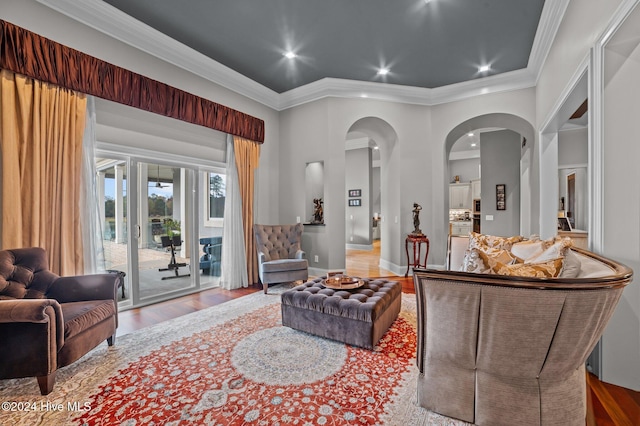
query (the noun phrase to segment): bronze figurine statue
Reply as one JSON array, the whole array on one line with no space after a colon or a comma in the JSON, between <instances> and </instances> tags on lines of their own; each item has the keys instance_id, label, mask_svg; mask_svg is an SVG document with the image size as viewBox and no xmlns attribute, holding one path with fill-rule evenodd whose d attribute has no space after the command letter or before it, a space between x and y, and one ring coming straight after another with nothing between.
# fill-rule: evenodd
<instances>
[{"instance_id":1,"label":"bronze figurine statue","mask_svg":"<svg viewBox=\"0 0 640 426\"><path fill-rule=\"evenodd\" d=\"M423 235L423 234L420 228L420 222L419 215L422 208L419 204L415 203L414 202L413 207L414 207L412 211L413 213L413 218L414 230L411 234L418 235Z\"/></svg>"},{"instance_id":2,"label":"bronze figurine statue","mask_svg":"<svg viewBox=\"0 0 640 426\"><path fill-rule=\"evenodd\" d=\"M322 198L316 198L313 200L314 204L314 218L313 223L323 223L323 202Z\"/></svg>"}]
</instances>

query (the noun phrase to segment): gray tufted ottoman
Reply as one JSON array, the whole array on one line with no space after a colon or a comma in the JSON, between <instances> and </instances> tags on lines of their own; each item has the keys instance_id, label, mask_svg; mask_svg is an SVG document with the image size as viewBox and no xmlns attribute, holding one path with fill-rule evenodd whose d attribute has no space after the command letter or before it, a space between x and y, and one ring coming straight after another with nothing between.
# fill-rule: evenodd
<instances>
[{"instance_id":1,"label":"gray tufted ottoman","mask_svg":"<svg viewBox=\"0 0 640 426\"><path fill-rule=\"evenodd\" d=\"M336 290L323 287L321 277L284 292L281 296L282 324L286 326L319 336L370 349L374 347L398 316L401 306L401 283L382 279L376 280L365 279L365 283L362 287L352 290Z\"/></svg>"}]
</instances>

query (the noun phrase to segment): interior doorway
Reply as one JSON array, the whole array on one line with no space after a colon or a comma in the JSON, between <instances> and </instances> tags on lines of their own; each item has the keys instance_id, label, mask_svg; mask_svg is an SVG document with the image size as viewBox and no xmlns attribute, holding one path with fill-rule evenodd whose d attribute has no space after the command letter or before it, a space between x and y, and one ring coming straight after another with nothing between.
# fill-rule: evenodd
<instances>
[{"instance_id":1,"label":"interior doorway","mask_svg":"<svg viewBox=\"0 0 640 426\"><path fill-rule=\"evenodd\" d=\"M523 118L511 114L493 113L472 118L454 127L445 138L445 180L447 187L444 192L447 199L445 217L449 219L451 210L450 183L455 175L450 159L455 157L454 144L460 140L473 139L468 135L480 133L481 140L479 144L480 172L478 172L480 191L475 197L480 199L480 228L482 232L497 235L531 235L532 222L536 219L530 207L532 203L531 197L530 166L535 137L534 127ZM505 188L506 194L506 205L498 206L498 187ZM507 149L507 143L510 151L515 150L509 157L508 166L500 157ZM482 152L487 146L491 146L493 151L488 154ZM469 210L474 214L474 204L469 202ZM442 225L449 228L449 222Z\"/></svg>"},{"instance_id":2,"label":"interior doorway","mask_svg":"<svg viewBox=\"0 0 640 426\"><path fill-rule=\"evenodd\" d=\"M353 258L367 259L367 265L362 266L364 276L387 276L393 274L379 266L390 262L384 260L389 258L389 231L385 226L385 215L389 212L392 198L390 188L394 180L389 178L389 159L397 141L397 133L386 121L376 117L366 117L358 120L351 125L345 136L345 240L347 268L355 266Z\"/></svg>"}]
</instances>

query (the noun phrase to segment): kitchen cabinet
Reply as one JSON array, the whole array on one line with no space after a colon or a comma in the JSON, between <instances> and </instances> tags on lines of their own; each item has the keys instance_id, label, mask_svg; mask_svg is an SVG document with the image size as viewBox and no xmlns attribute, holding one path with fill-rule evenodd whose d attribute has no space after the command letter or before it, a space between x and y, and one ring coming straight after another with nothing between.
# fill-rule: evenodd
<instances>
[{"instance_id":1,"label":"kitchen cabinet","mask_svg":"<svg viewBox=\"0 0 640 426\"><path fill-rule=\"evenodd\" d=\"M471 181L471 191L472 195L471 198L474 199L481 199L481 181L480 179L476 179Z\"/></svg>"},{"instance_id":2,"label":"kitchen cabinet","mask_svg":"<svg viewBox=\"0 0 640 426\"><path fill-rule=\"evenodd\" d=\"M452 221L451 224L451 232L453 236L466 236L471 232L472 228L472 221Z\"/></svg>"},{"instance_id":3,"label":"kitchen cabinet","mask_svg":"<svg viewBox=\"0 0 640 426\"><path fill-rule=\"evenodd\" d=\"M470 192L471 190L469 183L460 183L456 184L450 184L449 189L449 193L450 209L471 209L471 196Z\"/></svg>"}]
</instances>

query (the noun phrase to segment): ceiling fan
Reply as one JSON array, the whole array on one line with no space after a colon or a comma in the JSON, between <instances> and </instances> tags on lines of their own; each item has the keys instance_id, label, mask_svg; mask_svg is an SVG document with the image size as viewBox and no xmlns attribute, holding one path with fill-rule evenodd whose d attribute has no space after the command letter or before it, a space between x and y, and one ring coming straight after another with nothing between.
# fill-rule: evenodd
<instances>
[{"instance_id":1,"label":"ceiling fan","mask_svg":"<svg viewBox=\"0 0 640 426\"><path fill-rule=\"evenodd\" d=\"M159 179L160 172L159 169L160 166L158 164L157 168L157 172L156 183L152 186L154 186L157 188L165 188L171 186L169 185L162 185ZM149 182L149 186L151 186L152 182Z\"/></svg>"}]
</instances>

